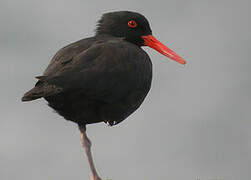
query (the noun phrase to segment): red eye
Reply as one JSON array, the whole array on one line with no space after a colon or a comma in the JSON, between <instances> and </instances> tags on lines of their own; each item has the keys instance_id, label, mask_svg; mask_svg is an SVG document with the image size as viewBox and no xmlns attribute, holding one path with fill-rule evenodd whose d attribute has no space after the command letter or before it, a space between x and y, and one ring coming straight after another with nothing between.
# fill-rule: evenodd
<instances>
[{"instance_id":1,"label":"red eye","mask_svg":"<svg viewBox=\"0 0 251 180\"><path fill-rule=\"evenodd\" d=\"M137 25L136 21L132 20L131 19L128 23L128 26L132 28L136 28L137 26Z\"/></svg>"}]
</instances>

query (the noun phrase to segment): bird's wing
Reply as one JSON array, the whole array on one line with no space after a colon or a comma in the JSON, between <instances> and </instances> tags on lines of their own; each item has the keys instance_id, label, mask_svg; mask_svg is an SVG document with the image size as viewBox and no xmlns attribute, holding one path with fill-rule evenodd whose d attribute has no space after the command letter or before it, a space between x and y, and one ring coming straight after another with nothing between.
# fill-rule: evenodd
<instances>
[{"instance_id":1,"label":"bird's wing","mask_svg":"<svg viewBox=\"0 0 251 180\"><path fill-rule=\"evenodd\" d=\"M140 48L136 46L128 46L127 42L120 40L115 40L108 42L95 44L86 50L76 56L69 62L53 73L51 71L49 75L38 77L41 80L38 82L36 87L40 90L38 96L45 97L53 95L61 92L78 91L85 93L89 97L91 97L104 100L103 97L109 97L105 100L111 101L110 97L115 99L131 90L131 87L135 87L139 82L135 81L135 74L131 73L133 71L140 71L136 65L137 61L133 61L133 57L142 56L142 58L148 58L145 53L138 53ZM138 72L138 76L140 76L140 72ZM115 93L119 91L119 95ZM43 93L40 93L41 89ZM113 95L109 96L109 94Z\"/></svg>"},{"instance_id":2,"label":"bird's wing","mask_svg":"<svg viewBox=\"0 0 251 180\"><path fill-rule=\"evenodd\" d=\"M95 37L90 37L92 38L86 38L70 44L65 47L64 47L58 51L52 59L50 63L44 72L44 76L48 76L53 75L57 72L61 70L63 67L67 66L68 63L72 61L73 58L90 47L96 40Z\"/></svg>"}]
</instances>

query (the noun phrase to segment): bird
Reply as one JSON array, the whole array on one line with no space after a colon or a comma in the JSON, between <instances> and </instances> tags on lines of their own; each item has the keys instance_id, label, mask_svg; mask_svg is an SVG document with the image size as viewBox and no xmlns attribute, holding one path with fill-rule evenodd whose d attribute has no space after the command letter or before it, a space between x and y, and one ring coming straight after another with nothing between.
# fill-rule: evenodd
<instances>
[{"instance_id":1,"label":"bird","mask_svg":"<svg viewBox=\"0 0 251 180\"><path fill-rule=\"evenodd\" d=\"M117 125L138 109L146 97L150 89L152 80L152 63L150 58L146 52L141 48L144 46L149 46L165 56L181 64L186 64L185 60L154 37L148 21L145 16L139 13L130 11L116 11L103 14L97 24L94 36L77 41L66 46L59 50L52 59L42 76L37 76L37 81L34 87L22 96L22 101L31 101L36 99L43 98L47 101L49 106L65 119L74 122L78 125L80 132L82 145L85 151L91 173L91 180L101 180L101 179L95 167L91 151L91 142L86 133L86 126L90 124L104 122L111 126Z\"/></svg>"}]
</instances>

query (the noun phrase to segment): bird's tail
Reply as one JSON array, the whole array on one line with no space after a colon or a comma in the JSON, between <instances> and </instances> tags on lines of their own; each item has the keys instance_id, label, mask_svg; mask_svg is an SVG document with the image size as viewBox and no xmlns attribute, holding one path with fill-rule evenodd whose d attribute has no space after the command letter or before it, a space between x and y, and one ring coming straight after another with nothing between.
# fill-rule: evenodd
<instances>
[{"instance_id":1,"label":"bird's tail","mask_svg":"<svg viewBox=\"0 0 251 180\"><path fill-rule=\"evenodd\" d=\"M21 100L24 101L30 101L44 97L46 97L60 93L62 90L62 88L55 85L48 84L46 81L47 76L37 76L36 78L40 80L36 83L36 84L34 88L33 88L29 91L25 93Z\"/></svg>"},{"instance_id":2,"label":"bird's tail","mask_svg":"<svg viewBox=\"0 0 251 180\"><path fill-rule=\"evenodd\" d=\"M38 86L35 87L31 89L31 90L25 93L21 100L24 101L31 101L37 99L38 99L44 96L44 92L43 88L42 88Z\"/></svg>"}]
</instances>

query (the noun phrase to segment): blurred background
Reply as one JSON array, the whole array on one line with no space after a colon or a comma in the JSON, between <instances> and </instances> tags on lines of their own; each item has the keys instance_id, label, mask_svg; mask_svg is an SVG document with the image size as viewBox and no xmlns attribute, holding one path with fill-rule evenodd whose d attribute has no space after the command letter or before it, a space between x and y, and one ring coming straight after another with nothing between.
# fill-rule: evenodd
<instances>
[{"instance_id":1,"label":"blurred background","mask_svg":"<svg viewBox=\"0 0 251 180\"><path fill-rule=\"evenodd\" d=\"M79 132L76 125L65 120L48 107L43 99L28 103L21 103L20 99L24 92L33 87L36 81L34 77L42 74L51 59L58 49L70 43L93 35L96 23L103 13L111 11L124 10L136 11L145 15L150 22L154 34L158 39L187 60L188 64L184 67L148 48L144 48L151 57L154 67L154 75L152 88L143 105L132 115L122 123L114 127L109 127L103 123L87 126L87 132L93 143L93 150L95 162L102 178L115 180L154 179L191 180L210 180L214 179L229 180L251 180L251 130L251 94L250 66L251 36L251 1L239 0L222 0L218 1L204 0L164 0L145 1L141 0L108 0L104 1L94 0L45 0L41 1L35 0L0 0L0 20L1 24L0 37L0 81L1 87L0 100L0 180L18 180L22 179L31 180L56 180L78 180L89 179L89 168L80 141Z\"/></svg>"}]
</instances>

